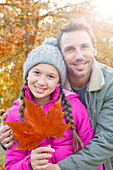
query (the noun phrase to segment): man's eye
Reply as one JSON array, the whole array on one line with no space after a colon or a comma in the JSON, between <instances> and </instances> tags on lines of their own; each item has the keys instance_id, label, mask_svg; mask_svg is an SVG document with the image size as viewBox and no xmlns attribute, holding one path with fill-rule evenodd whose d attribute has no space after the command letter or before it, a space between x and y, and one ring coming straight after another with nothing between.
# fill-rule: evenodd
<instances>
[{"instance_id":1,"label":"man's eye","mask_svg":"<svg viewBox=\"0 0 113 170\"><path fill-rule=\"evenodd\" d=\"M70 51L72 49L70 48L69 48L65 51Z\"/></svg>"},{"instance_id":2,"label":"man's eye","mask_svg":"<svg viewBox=\"0 0 113 170\"><path fill-rule=\"evenodd\" d=\"M81 48L83 49L90 48L88 45L83 45Z\"/></svg>"},{"instance_id":3,"label":"man's eye","mask_svg":"<svg viewBox=\"0 0 113 170\"><path fill-rule=\"evenodd\" d=\"M68 52L74 50L71 48L69 48L65 50Z\"/></svg>"}]
</instances>

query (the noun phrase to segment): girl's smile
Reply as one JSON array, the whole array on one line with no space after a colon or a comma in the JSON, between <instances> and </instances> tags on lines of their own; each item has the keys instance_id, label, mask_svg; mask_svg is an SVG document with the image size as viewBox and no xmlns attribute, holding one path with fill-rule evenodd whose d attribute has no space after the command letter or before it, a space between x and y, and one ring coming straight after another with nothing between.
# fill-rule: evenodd
<instances>
[{"instance_id":1,"label":"girl's smile","mask_svg":"<svg viewBox=\"0 0 113 170\"><path fill-rule=\"evenodd\" d=\"M38 87L34 86L36 89L37 93L44 93L44 92L47 88Z\"/></svg>"}]
</instances>

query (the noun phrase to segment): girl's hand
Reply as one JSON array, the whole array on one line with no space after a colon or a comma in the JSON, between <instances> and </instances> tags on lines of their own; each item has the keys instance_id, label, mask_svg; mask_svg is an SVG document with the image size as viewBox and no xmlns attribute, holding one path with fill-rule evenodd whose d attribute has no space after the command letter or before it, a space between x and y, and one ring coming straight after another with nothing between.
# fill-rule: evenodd
<instances>
[{"instance_id":1,"label":"girl's hand","mask_svg":"<svg viewBox=\"0 0 113 170\"><path fill-rule=\"evenodd\" d=\"M31 155L30 161L31 167L33 170L42 170L47 168L49 164L48 162L48 158L50 158L53 156L49 153L47 152L55 152L55 150L50 147L52 146L48 145L47 147L40 147L34 150L32 150Z\"/></svg>"},{"instance_id":2,"label":"girl's hand","mask_svg":"<svg viewBox=\"0 0 113 170\"><path fill-rule=\"evenodd\" d=\"M49 163L48 168L47 166L46 170L61 170L59 166L56 164Z\"/></svg>"},{"instance_id":3,"label":"girl's hand","mask_svg":"<svg viewBox=\"0 0 113 170\"><path fill-rule=\"evenodd\" d=\"M6 124L4 123L6 119L7 115L8 114L4 113L1 120L0 135L0 143L2 143L2 145L6 148L8 148L13 145L14 141L14 133L13 132L8 125L4 125Z\"/></svg>"}]
</instances>

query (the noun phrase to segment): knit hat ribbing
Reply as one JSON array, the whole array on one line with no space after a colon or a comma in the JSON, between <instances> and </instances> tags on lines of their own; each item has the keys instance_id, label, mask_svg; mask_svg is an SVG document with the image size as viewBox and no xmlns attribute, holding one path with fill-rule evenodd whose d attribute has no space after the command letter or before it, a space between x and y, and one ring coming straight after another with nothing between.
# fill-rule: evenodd
<instances>
[{"instance_id":1,"label":"knit hat ribbing","mask_svg":"<svg viewBox=\"0 0 113 170\"><path fill-rule=\"evenodd\" d=\"M62 87L65 82L66 76L66 67L64 62L63 57L59 49L58 48L57 44L57 40L53 38L50 38L46 40L42 43L43 44L39 46L32 50L29 54L24 64L23 69L23 78L25 79L27 75L29 70L34 66L40 63L46 63L52 65L58 70L60 76Z\"/></svg>"}]
</instances>

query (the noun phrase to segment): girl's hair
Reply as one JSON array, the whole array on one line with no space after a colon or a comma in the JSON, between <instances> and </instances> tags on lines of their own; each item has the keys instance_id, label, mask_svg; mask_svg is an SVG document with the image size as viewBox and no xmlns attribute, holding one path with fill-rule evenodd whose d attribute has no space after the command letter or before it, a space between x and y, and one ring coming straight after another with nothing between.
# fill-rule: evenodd
<instances>
[{"instance_id":1,"label":"girl's hair","mask_svg":"<svg viewBox=\"0 0 113 170\"><path fill-rule=\"evenodd\" d=\"M70 102L65 95L65 94L60 86L60 92L59 97L62 96L61 106L62 104L64 114L66 119L66 123L69 124L74 124L73 115L72 114L71 103ZM79 136L75 130L75 125L74 125L69 128L72 130L73 134L73 142L74 152L76 153L78 148L78 144L80 144L82 150L83 148L84 150L84 146L82 141Z\"/></svg>"},{"instance_id":2,"label":"girl's hair","mask_svg":"<svg viewBox=\"0 0 113 170\"><path fill-rule=\"evenodd\" d=\"M72 124L74 125L69 128L72 130L73 134L73 142L74 152L76 153L78 148L78 144L80 144L81 148L84 149L83 143L79 136L75 130L73 117L71 108L71 104L65 95L65 93L63 91L61 85L60 88L59 99L62 95L62 99L61 104L62 105L64 114L66 119L66 123L68 124ZM19 109L20 117L23 122L24 118L24 114L23 111L25 107L25 102L23 96L25 96L25 93L24 88L27 84L28 86L27 80L25 80L25 82L22 88L22 90L20 96L20 100Z\"/></svg>"},{"instance_id":3,"label":"girl's hair","mask_svg":"<svg viewBox=\"0 0 113 170\"><path fill-rule=\"evenodd\" d=\"M25 94L24 87L28 85L27 80L26 78L22 88L20 96L19 110L20 117L23 122L24 120L24 115L23 111L25 108L25 102L23 96L25 96Z\"/></svg>"}]
</instances>

